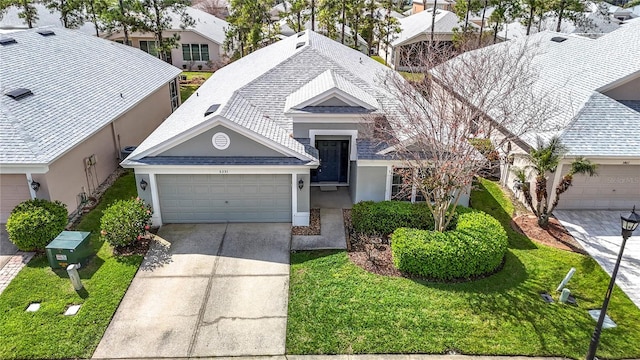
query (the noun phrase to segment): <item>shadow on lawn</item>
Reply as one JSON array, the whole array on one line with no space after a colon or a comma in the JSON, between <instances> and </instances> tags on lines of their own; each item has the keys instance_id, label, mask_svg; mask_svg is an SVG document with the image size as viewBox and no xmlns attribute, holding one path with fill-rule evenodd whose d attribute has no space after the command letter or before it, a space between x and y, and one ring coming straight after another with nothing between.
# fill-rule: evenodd
<instances>
[{"instance_id":1,"label":"shadow on lawn","mask_svg":"<svg viewBox=\"0 0 640 360\"><path fill-rule=\"evenodd\" d=\"M511 226L512 218L512 214L507 213L498 200L484 184L483 182L476 182L474 192L471 197L471 207L485 212L495 218L501 223L507 234L509 239L508 247L513 249L526 250L530 250L537 249L537 246L527 237L514 230ZM501 190L499 195L503 195ZM505 199L506 201L510 201L509 199Z\"/></svg>"}]
</instances>

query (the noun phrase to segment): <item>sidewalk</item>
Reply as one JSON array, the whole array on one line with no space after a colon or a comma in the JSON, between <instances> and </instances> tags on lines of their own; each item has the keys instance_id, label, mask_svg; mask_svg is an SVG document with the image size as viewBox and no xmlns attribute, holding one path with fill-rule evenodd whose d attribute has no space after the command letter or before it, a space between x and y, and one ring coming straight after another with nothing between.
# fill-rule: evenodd
<instances>
[{"instance_id":1,"label":"sidewalk","mask_svg":"<svg viewBox=\"0 0 640 360\"><path fill-rule=\"evenodd\" d=\"M35 253L18 251L14 244L9 241L5 226L5 224L0 224L0 295L22 268L30 261L34 254Z\"/></svg>"},{"instance_id":2,"label":"sidewalk","mask_svg":"<svg viewBox=\"0 0 640 360\"><path fill-rule=\"evenodd\" d=\"M457 355L436 355L414 354L366 354L362 355L292 355L270 356L260 356L220 357L198 357L199 360L292 360L505 360L509 359L518 360L565 360L565 358L557 357L539 357L517 356L479 356ZM127 359L130 360L138 360L136 359Z\"/></svg>"}]
</instances>

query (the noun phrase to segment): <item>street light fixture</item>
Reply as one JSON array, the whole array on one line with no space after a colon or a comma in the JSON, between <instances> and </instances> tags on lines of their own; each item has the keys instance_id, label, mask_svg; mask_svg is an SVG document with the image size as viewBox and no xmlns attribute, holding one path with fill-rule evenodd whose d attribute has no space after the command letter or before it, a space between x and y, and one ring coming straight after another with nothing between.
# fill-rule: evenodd
<instances>
[{"instance_id":1,"label":"street light fixture","mask_svg":"<svg viewBox=\"0 0 640 360\"><path fill-rule=\"evenodd\" d=\"M634 205L632 212L626 216L620 215L621 221L622 234L623 239L617 259L605 297L596 326L594 330L586 359L589 360L594 360L596 353L603 324L611 295L625 246L627 240L640 223L640 216L635 211L635 207Z\"/></svg>"}]
</instances>

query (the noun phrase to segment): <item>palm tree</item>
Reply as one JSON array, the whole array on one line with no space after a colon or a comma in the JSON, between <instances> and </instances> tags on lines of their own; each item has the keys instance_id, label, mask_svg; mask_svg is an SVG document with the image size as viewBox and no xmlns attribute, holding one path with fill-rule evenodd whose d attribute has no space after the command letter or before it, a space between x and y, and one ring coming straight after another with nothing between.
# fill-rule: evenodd
<instances>
[{"instance_id":1,"label":"palm tree","mask_svg":"<svg viewBox=\"0 0 640 360\"><path fill-rule=\"evenodd\" d=\"M572 184L573 177L577 174L585 174L591 176L597 175L596 171L597 165L593 164L588 160L581 157L575 159L570 165L570 170L562 179L555 189L555 198L549 207L549 197L547 189L549 178L546 174L555 172L562 158L567 153L567 148L563 145L558 137L553 137L547 142L538 137L536 148L532 149L527 156L527 160L532 164L525 169L516 167L512 170L520 186L526 203L538 219L538 223L542 228L546 228L549 222L549 218L558 204L561 194L567 191ZM530 170L531 174L535 176L535 184L534 191L536 203L533 203L533 198L531 194L531 188L526 170Z\"/></svg>"}]
</instances>

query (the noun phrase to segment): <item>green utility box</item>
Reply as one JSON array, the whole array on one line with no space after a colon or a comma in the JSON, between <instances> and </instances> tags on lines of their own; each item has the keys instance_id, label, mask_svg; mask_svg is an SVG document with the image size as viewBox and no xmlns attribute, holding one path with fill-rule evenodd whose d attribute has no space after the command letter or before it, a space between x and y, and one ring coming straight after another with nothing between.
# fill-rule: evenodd
<instances>
[{"instance_id":1,"label":"green utility box","mask_svg":"<svg viewBox=\"0 0 640 360\"><path fill-rule=\"evenodd\" d=\"M65 268L70 264L85 264L87 258L91 255L90 236L90 232L70 231L63 231L50 243L46 247L46 252L50 266L54 269L61 268Z\"/></svg>"}]
</instances>

